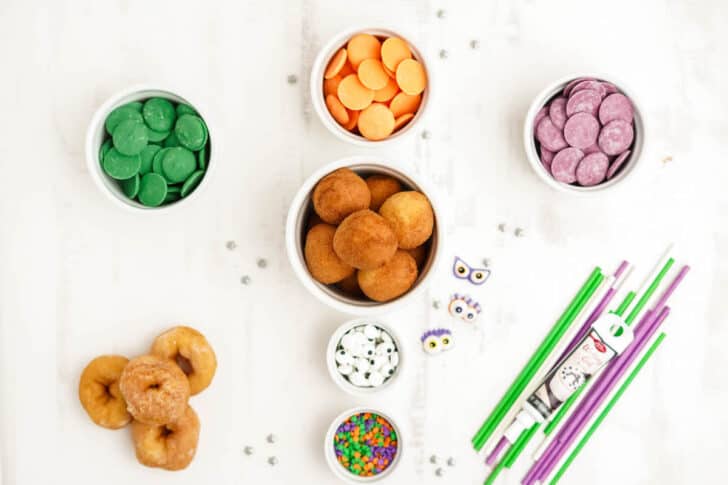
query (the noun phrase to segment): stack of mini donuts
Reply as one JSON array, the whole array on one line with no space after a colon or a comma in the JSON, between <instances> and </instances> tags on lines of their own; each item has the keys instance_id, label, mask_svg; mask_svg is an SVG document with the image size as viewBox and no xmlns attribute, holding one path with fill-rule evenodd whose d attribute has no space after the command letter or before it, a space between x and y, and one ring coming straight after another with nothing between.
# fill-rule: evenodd
<instances>
[{"instance_id":1,"label":"stack of mini donuts","mask_svg":"<svg viewBox=\"0 0 728 485\"><path fill-rule=\"evenodd\" d=\"M419 270L426 259L435 222L433 210L427 197L419 191L405 190L400 181L390 176L377 174L363 178L349 168L340 168L322 178L313 189L312 200L314 212L309 219L304 250L304 257L311 276L318 282L329 285L333 284L350 296L365 295L368 299L379 302L391 301L408 292L416 282Z\"/></svg>"},{"instance_id":2,"label":"stack of mini donuts","mask_svg":"<svg viewBox=\"0 0 728 485\"><path fill-rule=\"evenodd\" d=\"M138 461L144 465L169 470L181 470L188 466L195 454L198 441L200 424L196 413L188 404L189 397L199 393L209 386L214 376L217 365L215 353L203 335L191 327L177 326L163 333L155 339L148 354L130 360L120 355L103 355L92 360L83 371L79 384L79 399L92 421L98 425L110 429L120 429L131 423L132 435Z\"/></svg>"}]
</instances>

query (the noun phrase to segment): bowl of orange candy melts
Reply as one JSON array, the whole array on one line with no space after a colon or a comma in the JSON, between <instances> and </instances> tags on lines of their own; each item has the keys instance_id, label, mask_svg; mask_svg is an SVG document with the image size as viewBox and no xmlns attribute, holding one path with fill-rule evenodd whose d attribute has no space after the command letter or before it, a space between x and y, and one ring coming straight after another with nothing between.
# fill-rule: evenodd
<instances>
[{"instance_id":1,"label":"bowl of orange candy melts","mask_svg":"<svg viewBox=\"0 0 728 485\"><path fill-rule=\"evenodd\" d=\"M319 53L312 71L311 85L313 105L325 126L340 139L359 145L366 145L399 139L421 119L428 101L429 79L426 62L420 52L402 36L393 31L376 29L360 30L343 32L333 38Z\"/></svg>"}]
</instances>

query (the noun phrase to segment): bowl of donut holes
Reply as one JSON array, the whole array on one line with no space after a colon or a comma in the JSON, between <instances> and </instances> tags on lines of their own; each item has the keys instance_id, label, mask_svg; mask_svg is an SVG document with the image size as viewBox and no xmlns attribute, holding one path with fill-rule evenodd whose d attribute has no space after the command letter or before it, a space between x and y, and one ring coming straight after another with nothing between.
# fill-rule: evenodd
<instances>
[{"instance_id":1,"label":"bowl of donut holes","mask_svg":"<svg viewBox=\"0 0 728 485\"><path fill-rule=\"evenodd\" d=\"M322 302L345 313L361 315L379 314L403 304L424 289L438 261L442 246L442 222L438 205L432 198L432 194L414 174L398 165L368 156L342 159L320 168L307 179L292 201L286 224L286 245L289 259L296 275L307 289Z\"/></svg>"},{"instance_id":2,"label":"bowl of donut holes","mask_svg":"<svg viewBox=\"0 0 728 485\"><path fill-rule=\"evenodd\" d=\"M173 471L182 470L190 464L196 453L200 429L200 420L188 401L190 397L200 393L210 385L217 368L217 361L214 351L204 336L196 330L185 326L176 326L156 337L147 354L130 359L119 355L100 355L87 364L79 379L78 393L81 404L91 420L97 425L108 429L117 430L129 426L137 459L142 465Z\"/></svg>"}]
</instances>

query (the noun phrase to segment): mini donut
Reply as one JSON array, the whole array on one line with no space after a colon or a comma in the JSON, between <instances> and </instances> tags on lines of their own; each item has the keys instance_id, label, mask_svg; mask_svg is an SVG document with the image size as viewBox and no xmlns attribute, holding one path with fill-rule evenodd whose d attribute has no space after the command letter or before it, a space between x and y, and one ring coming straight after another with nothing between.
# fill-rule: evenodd
<instances>
[{"instance_id":1,"label":"mini donut","mask_svg":"<svg viewBox=\"0 0 728 485\"><path fill-rule=\"evenodd\" d=\"M387 198L396 193L402 191L402 185L398 180L390 176L378 175L372 175L365 179L366 182L371 194L371 200L369 208L374 211L378 211Z\"/></svg>"},{"instance_id":2,"label":"mini donut","mask_svg":"<svg viewBox=\"0 0 728 485\"><path fill-rule=\"evenodd\" d=\"M333 244L334 250L342 261L358 269L374 269L381 266L391 258L397 249L397 238L389 223L383 217L372 211L367 209L355 212L347 217L338 227L334 236Z\"/></svg>"},{"instance_id":3,"label":"mini donut","mask_svg":"<svg viewBox=\"0 0 728 485\"><path fill-rule=\"evenodd\" d=\"M422 193L414 191L407 191L397 193L388 198L380 208L379 213L392 224L398 240L400 249L412 249L426 242L432 234L434 225L434 215L429 200Z\"/></svg>"},{"instance_id":4,"label":"mini donut","mask_svg":"<svg viewBox=\"0 0 728 485\"><path fill-rule=\"evenodd\" d=\"M158 336L154 341L151 348L151 354L174 361L186 375L189 382L190 395L198 394L209 386L215 374L217 365L216 356L212 348L204 336L195 329L184 326L177 326Z\"/></svg>"},{"instance_id":5,"label":"mini donut","mask_svg":"<svg viewBox=\"0 0 728 485\"><path fill-rule=\"evenodd\" d=\"M326 224L318 224L309 230L306 236L304 249L304 253L306 264L313 278L318 281L325 284L331 284L336 283L349 276L353 275L355 270L353 267L343 262L335 253L333 247L333 239L336 231L336 227Z\"/></svg>"},{"instance_id":6,"label":"mini donut","mask_svg":"<svg viewBox=\"0 0 728 485\"><path fill-rule=\"evenodd\" d=\"M349 168L341 168L323 177L317 184L313 192L312 199L315 211L324 222L335 225L339 223L352 212L369 208L371 196L366 182Z\"/></svg>"},{"instance_id":7,"label":"mini donut","mask_svg":"<svg viewBox=\"0 0 728 485\"><path fill-rule=\"evenodd\" d=\"M127 410L127 406L119 387L119 380L123 370L129 361L126 357L115 355L105 355L93 359L85 368L80 377L78 390L80 402L93 422L100 426L111 429L119 429L124 427L131 421L131 417Z\"/></svg>"},{"instance_id":8,"label":"mini donut","mask_svg":"<svg viewBox=\"0 0 728 485\"><path fill-rule=\"evenodd\" d=\"M417 278L418 272L417 265L414 258L405 250L397 250L393 258L382 266L372 270L360 270L357 275L359 285L364 294L371 299L378 302L385 302L390 301L400 296L409 291Z\"/></svg>"},{"instance_id":9,"label":"mini donut","mask_svg":"<svg viewBox=\"0 0 728 485\"><path fill-rule=\"evenodd\" d=\"M137 460L145 466L162 468L173 471L186 468L194 457L199 437L200 423L196 413L188 404L183 414L176 422L162 425L147 424L134 420L131 427Z\"/></svg>"},{"instance_id":10,"label":"mini donut","mask_svg":"<svg viewBox=\"0 0 728 485\"><path fill-rule=\"evenodd\" d=\"M176 364L168 360L152 355L145 355L131 360L124 369L119 380L120 390L127 403L127 409L136 420L148 424L164 424L176 421L184 413L190 393L190 386L187 378Z\"/></svg>"}]
</instances>

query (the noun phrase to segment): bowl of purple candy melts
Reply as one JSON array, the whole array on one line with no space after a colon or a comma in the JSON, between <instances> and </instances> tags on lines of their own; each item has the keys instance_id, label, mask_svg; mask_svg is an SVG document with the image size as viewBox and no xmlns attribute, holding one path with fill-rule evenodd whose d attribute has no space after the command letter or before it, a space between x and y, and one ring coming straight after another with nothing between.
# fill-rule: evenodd
<instances>
[{"instance_id":1,"label":"bowl of purple candy melts","mask_svg":"<svg viewBox=\"0 0 728 485\"><path fill-rule=\"evenodd\" d=\"M621 83L614 82L605 77L596 75L568 76L554 83L540 93L529 108L524 125L524 143L529 163L540 178L553 188L566 192L585 195L595 193L620 184L633 173L639 159L644 142L644 129L641 113L634 99Z\"/></svg>"}]
</instances>

